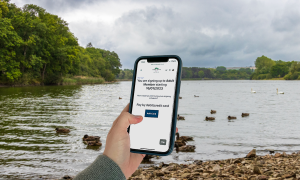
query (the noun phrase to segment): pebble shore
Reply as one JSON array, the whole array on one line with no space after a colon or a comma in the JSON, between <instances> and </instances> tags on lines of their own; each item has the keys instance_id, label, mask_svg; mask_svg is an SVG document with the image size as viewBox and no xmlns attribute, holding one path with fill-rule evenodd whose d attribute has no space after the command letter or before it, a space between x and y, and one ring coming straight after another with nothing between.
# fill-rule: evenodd
<instances>
[{"instance_id":1,"label":"pebble shore","mask_svg":"<svg viewBox=\"0 0 300 180\"><path fill-rule=\"evenodd\" d=\"M159 180L187 180L218 179L229 179L258 180L279 180L286 179L291 180L300 179L300 152L291 154L281 153L277 153L273 155L257 156L254 148L245 158L208 161L204 162L197 160L190 164L178 164L174 163L166 164L162 163L158 166L152 166L148 168L140 168L128 179L133 180L144 180L148 179Z\"/></svg>"}]
</instances>

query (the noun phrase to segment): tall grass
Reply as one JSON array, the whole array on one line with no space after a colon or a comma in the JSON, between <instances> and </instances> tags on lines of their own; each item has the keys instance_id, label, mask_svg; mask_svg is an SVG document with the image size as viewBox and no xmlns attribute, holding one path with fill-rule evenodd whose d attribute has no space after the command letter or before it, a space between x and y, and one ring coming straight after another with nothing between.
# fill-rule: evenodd
<instances>
[{"instance_id":1,"label":"tall grass","mask_svg":"<svg viewBox=\"0 0 300 180\"><path fill-rule=\"evenodd\" d=\"M60 84L65 85L75 85L92 84L101 84L105 82L106 81L102 78L89 77L81 76L78 76L74 77L71 78L69 77L67 78L63 78L62 81L62 83Z\"/></svg>"}]
</instances>

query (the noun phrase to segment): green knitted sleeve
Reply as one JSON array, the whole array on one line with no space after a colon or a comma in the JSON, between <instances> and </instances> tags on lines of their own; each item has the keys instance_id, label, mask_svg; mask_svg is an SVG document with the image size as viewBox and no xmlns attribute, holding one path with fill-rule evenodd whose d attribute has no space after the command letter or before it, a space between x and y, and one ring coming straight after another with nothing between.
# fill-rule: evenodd
<instances>
[{"instance_id":1,"label":"green knitted sleeve","mask_svg":"<svg viewBox=\"0 0 300 180\"><path fill-rule=\"evenodd\" d=\"M88 167L77 175L73 180L108 180L113 179L122 180L126 180L126 178L118 165L112 160L106 156L104 155L99 155L95 161Z\"/></svg>"}]
</instances>

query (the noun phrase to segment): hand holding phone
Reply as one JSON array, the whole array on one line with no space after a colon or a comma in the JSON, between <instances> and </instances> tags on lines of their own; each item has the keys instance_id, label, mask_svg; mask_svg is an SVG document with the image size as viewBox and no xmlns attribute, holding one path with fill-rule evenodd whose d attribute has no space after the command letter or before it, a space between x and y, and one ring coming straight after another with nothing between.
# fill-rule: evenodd
<instances>
[{"instance_id":1,"label":"hand holding phone","mask_svg":"<svg viewBox=\"0 0 300 180\"><path fill-rule=\"evenodd\" d=\"M135 125L130 125L128 129L130 140L130 144L131 152L143 154L161 155L168 155L173 151L176 128L178 101L180 89L181 77L181 71L182 63L180 57L172 55L166 56L144 56L137 59L135 63L130 104L129 111L131 114L143 116L143 122Z\"/></svg>"}]
</instances>

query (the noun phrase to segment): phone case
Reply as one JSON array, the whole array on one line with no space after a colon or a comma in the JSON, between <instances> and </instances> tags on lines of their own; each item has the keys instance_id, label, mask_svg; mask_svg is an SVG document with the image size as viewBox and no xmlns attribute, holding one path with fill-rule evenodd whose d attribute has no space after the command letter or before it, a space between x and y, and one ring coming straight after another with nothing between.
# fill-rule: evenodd
<instances>
[{"instance_id":1,"label":"phone case","mask_svg":"<svg viewBox=\"0 0 300 180\"><path fill-rule=\"evenodd\" d=\"M182 61L180 57L176 55L159 55L157 56L142 56L138 58L135 62L134 67L133 77L132 84L130 102L129 111L131 114L132 110L133 96L134 90L133 88L135 83L136 75L136 69L138 61L142 59L146 59L163 58L174 58L178 60L178 71L176 91L175 97L174 112L172 121L172 125L170 142L170 146L168 151L166 152L151 152L147 151L131 150L132 153L147 154L149 155L166 156L172 153L173 149L174 149L175 137L176 130L177 116L178 104L180 91L181 83L182 63Z\"/></svg>"}]
</instances>

